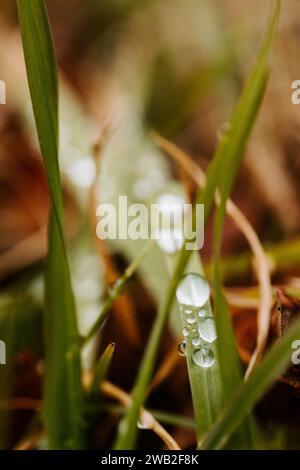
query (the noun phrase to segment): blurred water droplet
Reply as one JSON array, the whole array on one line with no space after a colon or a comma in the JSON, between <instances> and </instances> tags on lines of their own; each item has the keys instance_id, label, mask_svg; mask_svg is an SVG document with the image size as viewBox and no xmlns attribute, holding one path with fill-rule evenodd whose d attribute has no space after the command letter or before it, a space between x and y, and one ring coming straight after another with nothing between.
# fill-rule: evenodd
<instances>
[{"instance_id":1,"label":"blurred water droplet","mask_svg":"<svg viewBox=\"0 0 300 470\"><path fill-rule=\"evenodd\" d=\"M201 341L199 336L194 336L192 339L192 345L196 347L200 345Z\"/></svg>"},{"instance_id":2,"label":"blurred water droplet","mask_svg":"<svg viewBox=\"0 0 300 470\"><path fill-rule=\"evenodd\" d=\"M181 356L186 356L186 342L185 341L181 342L178 346L178 351Z\"/></svg>"},{"instance_id":3,"label":"blurred water droplet","mask_svg":"<svg viewBox=\"0 0 300 470\"><path fill-rule=\"evenodd\" d=\"M183 245L184 241L184 237L182 231L178 229L164 229L154 233L154 236L160 249L167 254L174 254L180 251Z\"/></svg>"},{"instance_id":4,"label":"blurred water droplet","mask_svg":"<svg viewBox=\"0 0 300 470\"><path fill-rule=\"evenodd\" d=\"M185 328L187 327L183 328L182 332L184 337L187 337L189 333L189 328Z\"/></svg>"},{"instance_id":5,"label":"blurred water droplet","mask_svg":"<svg viewBox=\"0 0 300 470\"><path fill-rule=\"evenodd\" d=\"M194 316L190 316L186 318L186 320L189 325L193 325L196 321L196 317Z\"/></svg>"},{"instance_id":6,"label":"blurred water droplet","mask_svg":"<svg viewBox=\"0 0 300 470\"><path fill-rule=\"evenodd\" d=\"M204 309L199 309L197 313L199 318L203 318L207 316L207 311Z\"/></svg>"},{"instance_id":7,"label":"blurred water droplet","mask_svg":"<svg viewBox=\"0 0 300 470\"><path fill-rule=\"evenodd\" d=\"M174 254L181 250L184 242L184 237L182 227L182 219L184 211L184 206L185 202L183 198L173 194L166 193L159 196L153 209L155 209L155 216L153 219L154 226L153 227L154 237L157 241L158 245L162 251L168 254Z\"/></svg>"},{"instance_id":8,"label":"blurred water droplet","mask_svg":"<svg viewBox=\"0 0 300 470\"><path fill-rule=\"evenodd\" d=\"M204 347L197 349L193 352L192 357L193 360L195 364L199 366L204 368L208 368L212 366L215 362L215 356L212 350L208 348Z\"/></svg>"},{"instance_id":9,"label":"blurred water droplet","mask_svg":"<svg viewBox=\"0 0 300 470\"><path fill-rule=\"evenodd\" d=\"M138 429L143 430L147 430L151 428L150 425L149 425L146 423L138 421L137 425Z\"/></svg>"},{"instance_id":10,"label":"blurred water droplet","mask_svg":"<svg viewBox=\"0 0 300 470\"><path fill-rule=\"evenodd\" d=\"M185 201L182 197L172 194L163 194L157 199L158 209L162 216L167 218L167 222L169 225L169 220L173 220L175 222L181 219L184 211L184 207Z\"/></svg>"},{"instance_id":11,"label":"blurred water droplet","mask_svg":"<svg viewBox=\"0 0 300 470\"><path fill-rule=\"evenodd\" d=\"M73 162L67 169L67 174L72 183L77 186L83 188L89 188L93 183L96 176L96 165L94 160L90 157L85 157L80 159Z\"/></svg>"},{"instance_id":12,"label":"blurred water droplet","mask_svg":"<svg viewBox=\"0 0 300 470\"><path fill-rule=\"evenodd\" d=\"M197 274L188 274L183 277L177 289L176 293L178 302L183 305L191 307L203 307L208 300L210 295L210 288L205 278Z\"/></svg>"},{"instance_id":13,"label":"blurred water droplet","mask_svg":"<svg viewBox=\"0 0 300 470\"><path fill-rule=\"evenodd\" d=\"M199 329L199 333L202 339L207 342L211 343L216 340L217 336L216 328L214 319L211 317L207 317L200 322L198 327Z\"/></svg>"}]
</instances>

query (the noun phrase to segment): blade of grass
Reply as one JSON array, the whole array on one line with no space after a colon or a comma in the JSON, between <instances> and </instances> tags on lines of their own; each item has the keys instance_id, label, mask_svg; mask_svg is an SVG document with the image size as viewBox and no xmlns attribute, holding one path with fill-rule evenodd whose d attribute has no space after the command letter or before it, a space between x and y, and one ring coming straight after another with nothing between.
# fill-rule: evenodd
<instances>
[{"instance_id":1,"label":"blade of grass","mask_svg":"<svg viewBox=\"0 0 300 470\"><path fill-rule=\"evenodd\" d=\"M214 278L216 321L219 341L218 339L219 358L227 396L228 398L242 378L241 368L234 334L226 301L222 289L220 270L221 245L223 228L226 211L226 206L229 195L244 153L244 150L255 122L265 90L269 73L269 67L270 55L278 24L280 11L280 0L276 0L274 9L264 41L253 72L245 92L231 120L229 133L224 136L218 150L216 158L222 158L228 162L222 174L219 188L221 198L216 217L214 240Z\"/></svg>"},{"instance_id":2,"label":"blade of grass","mask_svg":"<svg viewBox=\"0 0 300 470\"><path fill-rule=\"evenodd\" d=\"M279 374L283 372L288 363L291 358L292 351L291 347L294 341L299 339L300 335L300 319L291 328L282 339L277 342L267 354L264 360L254 369L247 382L240 384L239 388L233 396L222 414L215 424L213 428L201 444L200 449L218 449L223 448L233 432L236 430L245 417L271 385L274 380Z\"/></svg>"},{"instance_id":3,"label":"blade of grass","mask_svg":"<svg viewBox=\"0 0 300 470\"><path fill-rule=\"evenodd\" d=\"M49 231L48 252L45 281L45 302L46 316L45 320L46 364L44 389L45 411L45 418L50 449L83 448L82 423L82 395L80 352L76 315L64 237L63 220L63 201L58 160L58 82L55 55L46 8L43 0L17 0L19 18L28 79L36 125L50 190L52 203Z\"/></svg>"},{"instance_id":4,"label":"blade of grass","mask_svg":"<svg viewBox=\"0 0 300 470\"><path fill-rule=\"evenodd\" d=\"M194 335L191 328L188 335L185 339L186 343L186 357L194 410L196 427L196 433L198 441L210 430L220 412L223 405L224 395L223 385L219 362L217 360L211 367L205 368L200 367L193 361L193 352L197 349L192 343ZM206 317L213 317L210 303L208 302L204 308L206 312ZM186 314L181 312L181 317L182 327L186 327ZM216 357L217 354L216 344L210 344L210 349ZM202 273L198 269L198 274L202 275ZM198 327L198 317L196 320Z\"/></svg>"},{"instance_id":5,"label":"blade of grass","mask_svg":"<svg viewBox=\"0 0 300 470\"><path fill-rule=\"evenodd\" d=\"M152 374L160 340L167 321L169 312L172 306L176 289L191 254L184 245L180 255L166 294L166 299L160 308L153 327L136 380L132 395L132 402L126 413L120 423L114 448L120 450L131 449L135 447L138 432L137 427L137 423L141 407L144 402L147 390ZM243 127L241 135L236 139L229 152L226 148L223 141L214 158L209 168L205 188L197 197L196 204L205 204L205 221L206 221L213 205L214 195L216 188L221 180L224 169L228 163L236 160L235 153L240 154L242 150L241 146L241 142L245 143L251 128L248 123L245 130ZM249 120L252 117L253 107L259 98L252 88L252 81L250 81L250 92L248 87L242 99L242 104L247 107L247 110L241 110L241 105L238 106L238 111L234 114L242 117L251 109ZM266 53L270 48L269 43L263 49L263 56L259 58L259 63L269 56ZM279 8L280 2L276 2L276 20L279 13ZM274 20L272 21L272 36L269 42L272 42L275 26L273 26ZM229 340L231 344L235 344L235 340L232 336ZM240 126L237 131L240 132ZM231 345L229 350L232 350Z\"/></svg>"},{"instance_id":6,"label":"blade of grass","mask_svg":"<svg viewBox=\"0 0 300 470\"><path fill-rule=\"evenodd\" d=\"M95 369L93 380L88 392L88 398L92 400L96 396L98 397L102 382L106 379L107 373L111 363L113 356L115 348L115 343L110 343L105 350L101 356Z\"/></svg>"},{"instance_id":7,"label":"blade of grass","mask_svg":"<svg viewBox=\"0 0 300 470\"><path fill-rule=\"evenodd\" d=\"M279 21L280 9L280 0L276 0L269 24L257 61L245 91L235 112L230 122L229 132L225 134L217 151L216 159L221 158L228 162L222 174L219 187L220 204L217 211L214 238L214 279L216 322L218 337L218 354L221 372L223 377L225 398L229 398L242 378L242 370L229 311L222 289L222 282L220 272L220 264L222 235L226 211L226 206L235 178L243 157L245 148L252 130L254 126L268 80L270 56ZM249 423L245 423L239 434L244 435L244 441L249 440Z\"/></svg>"},{"instance_id":8,"label":"blade of grass","mask_svg":"<svg viewBox=\"0 0 300 470\"><path fill-rule=\"evenodd\" d=\"M192 343L194 335L193 330L198 331L199 322L197 314L195 311L196 321L185 338L186 348L186 359L194 409L196 429L196 433L198 441L208 433L216 419L223 406L223 385L218 360L210 368L202 368L196 365L192 357L195 347ZM198 252L194 252L185 270L185 274L190 273L197 274L203 277L203 267ZM176 265L176 257L164 254L171 276ZM210 301L208 301L203 308L206 312L207 317L213 317ZM182 329L187 327L185 312L181 310L180 314ZM216 356L217 353L215 344L211 344L210 348Z\"/></svg>"}]
</instances>

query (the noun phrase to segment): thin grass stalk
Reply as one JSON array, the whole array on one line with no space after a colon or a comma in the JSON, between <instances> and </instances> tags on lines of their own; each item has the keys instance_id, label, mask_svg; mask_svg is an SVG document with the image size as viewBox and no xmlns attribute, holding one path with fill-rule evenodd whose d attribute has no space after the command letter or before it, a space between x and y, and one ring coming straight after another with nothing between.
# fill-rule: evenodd
<instances>
[{"instance_id":1,"label":"thin grass stalk","mask_svg":"<svg viewBox=\"0 0 300 470\"><path fill-rule=\"evenodd\" d=\"M63 200L58 159L58 81L56 59L46 7L43 0L17 0L18 11L28 80L37 131L51 195L52 206L49 226L48 249L45 278L45 352L46 358L44 392L45 420L49 447L56 449L72 449L84 447L82 423L83 415L83 393L81 381L81 369L79 336L64 235Z\"/></svg>"}]
</instances>

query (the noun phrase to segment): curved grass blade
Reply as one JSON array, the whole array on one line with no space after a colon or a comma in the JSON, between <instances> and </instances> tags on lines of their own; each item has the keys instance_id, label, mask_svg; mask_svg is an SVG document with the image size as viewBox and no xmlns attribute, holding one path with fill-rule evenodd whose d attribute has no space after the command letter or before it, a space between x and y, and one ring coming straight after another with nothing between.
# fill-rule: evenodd
<instances>
[{"instance_id":1,"label":"curved grass blade","mask_svg":"<svg viewBox=\"0 0 300 470\"><path fill-rule=\"evenodd\" d=\"M272 384L277 375L283 372L288 363L291 358L292 351L291 347L294 341L299 339L300 335L300 320L298 320L290 329L283 338L276 343L268 353L265 358L252 373L247 381L239 386L238 390L234 395L209 434L207 436L200 447L201 450L208 449L219 449L224 447L232 434L238 427L249 412Z\"/></svg>"},{"instance_id":2,"label":"curved grass blade","mask_svg":"<svg viewBox=\"0 0 300 470\"><path fill-rule=\"evenodd\" d=\"M219 358L227 399L242 379L242 371L229 312L223 292L220 271L220 263L222 234L226 211L226 204L239 167L241 163L245 148L256 119L265 90L269 74L269 66L271 50L277 30L280 12L280 1L277 0L263 44L255 67L238 107L231 120L229 133L224 136L218 151L217 158L227 159L228 165L222 175L219 188L221 201L217 211L214 240L214 275L216 322L218 337Z\"/></svg>"},{"instance_id":3,"label":"curved grass blade","mask_svg":"<svg viewBox=\"0 0 300 470\"><path fill-rule=\"evenodd\" d=\"M179 256L178 261L168 288L165 302L161 305L150 336L138 374L132 394L132 402L120 424L114 448L120 450L131 449L135 447L138 432L137 425L140 409L144 402L146 395L147 388L151 379L152 374L160 340L172 306L176 288L180 280L191 254L184 246ZM196 203L205 205L205 221L206 221L213 205L215 191L221 180L224 168L232 162L236 160L236 152L240 156L243 150L242 143L245 143L252 127L249 120L246 126L238 126L236 132L239 132L239 138L234 139L234 145L230 146L230 151L225 151L224 141L218 150L209 168L206 185L197 198ZM264 86L267 78L264 61L269 59L268 52L274 36L279 13L280 1L276 2L276 11L272 23L271 29L272 33L270 38L265 43L258 61L259 67L259 73L254 75L254 86L253 83L253 77L250 81L242 100L234 116L245 117L245 111L248 118L254 120L256 113L253 116L253 110L257 108L257 100L261 99L264 88L260 89L260 95L257 96L256 82L261 80L261 74L265 77ZM229 343L234 344L235 340L232 336ZM241 107L246 107L246 111Z\"/></svg>"},{"instance_id":4,"label":"curved grass blade","mask_svg":"<svg viewBox=\"0 0 300 470\"><path fill-rule=\"evenodd\" d=\"M46 315L45 322L46 344L46 363L44 392L45 408L45 418L50 449L83 448L82 427L82 392L79 337L64 236L63 223L63 201L58 160L58 82L55 55L47 13L43 0L17 0L18 9L28 80L38 136L48 179L52 203L52 209L50 218L48 256L46 267L45 287L46 293L45 301Z\"/></svg>"},{"instance_id":5,"label":"curved grass blade","mask_svg":"<svg viewBox=\"0 0 300 470\"><path fill-rule=\"evenodd\" d=\"M226 400L230 397L237 385L242 379L242 371L234 334L230 318L229 310L222 289L222 282L220 272L220 265L222 234L226 211L226 204L246 147L249 137L254 126L268 80L271 51L278 25L280 12L280 0L276 0L273 13L254 69L244 93L230 123L229 132L225 134L217 151L216 159L225 159L227 164L223 171L219 186L220 204L217 211L214 238L214 278L216 321L218 336L218 345L220 366L223 378ZM248 440L247 435L247 422L241 432L245 434L245 439Z\"/></svg>"}]
</instances>

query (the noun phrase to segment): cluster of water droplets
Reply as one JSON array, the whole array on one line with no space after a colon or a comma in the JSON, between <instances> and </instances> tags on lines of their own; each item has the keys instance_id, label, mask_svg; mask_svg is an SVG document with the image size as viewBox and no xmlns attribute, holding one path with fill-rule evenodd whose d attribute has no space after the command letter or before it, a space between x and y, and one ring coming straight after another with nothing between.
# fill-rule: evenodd
<instances>
[{"instance_id":1,"label":"cluster of water droplets","mask_svg":"<svg viewBox=\"0 0 300 470\"><path fill-rule=\"evenodd\" d=\"M186 355L186 340L189 336L192 349L192 360L198 366L205 368L211 367L215 362L215 355L212 343L217 339L217 335L214 318L209 315L208 311L205 307L210 297L210 288L205 278L197 274L192 273L184 276L181 281L177 289L176 295L180 306L182 316L184 320L184 324L182 332L185 340L179 344L178 351L180 355Z\"/></svg>"}]
</instances>

